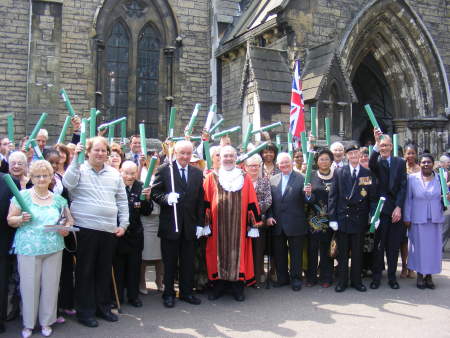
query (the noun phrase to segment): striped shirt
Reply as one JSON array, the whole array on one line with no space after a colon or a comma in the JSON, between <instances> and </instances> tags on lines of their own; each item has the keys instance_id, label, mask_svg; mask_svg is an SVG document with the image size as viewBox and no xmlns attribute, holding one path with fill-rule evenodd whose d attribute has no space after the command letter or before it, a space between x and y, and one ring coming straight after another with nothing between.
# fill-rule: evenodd
<instances>
[{"instance_id":1,"label":"striped shirt","mask_svg":"<svg viewBox=\"0 0 450 338\"><path fill-rule=\"evenodd\" d=\"M68 189L70 198L72 202L70 208L77 226L85 228L113 233L117 228L117 222L119 219L119 226L125 229L129 226L129 215L127 195L123 181L118 171L105 163L103 168L97 172L87 161L80 165L75 159L70 165L63 178L63 185Z\"/></svg>"}]
</instances>

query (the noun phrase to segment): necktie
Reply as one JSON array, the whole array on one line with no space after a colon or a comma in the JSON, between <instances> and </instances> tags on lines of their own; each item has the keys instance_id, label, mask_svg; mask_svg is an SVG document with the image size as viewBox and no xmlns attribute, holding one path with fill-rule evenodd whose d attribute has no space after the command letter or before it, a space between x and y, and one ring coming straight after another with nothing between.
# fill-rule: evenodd
<instances>
[{"instance_id":1,"label":"necktie","mask_svg":"<svg viewBox=\"0 0 450 338\"><path fill-rule=\"evenodd\" d=\"M353 169L352 180L353 184L355 182L356 178L356 169L357 168Z\"/></svg>"},{"instance_id":2,"label":"necktie","mask_svg":"<svg viewBox=\"0 0 450 338\"><path fill-rule=\"evenodd\" d=\"M134 161L136 165L139 165L139 155L138 154L134 154Z\"/></svg>"},{"instance_id":3,"label":"necktie","mask_svg":"<svg viewBox=\"0 0 450 338\"><path fill-rule=\"evenodd\" d=\"M180 169L182 173L181 178L183 183L186 184L187 184L187 180L185 174L185 168L182 168Z\"/></svg>"}]
</instances>

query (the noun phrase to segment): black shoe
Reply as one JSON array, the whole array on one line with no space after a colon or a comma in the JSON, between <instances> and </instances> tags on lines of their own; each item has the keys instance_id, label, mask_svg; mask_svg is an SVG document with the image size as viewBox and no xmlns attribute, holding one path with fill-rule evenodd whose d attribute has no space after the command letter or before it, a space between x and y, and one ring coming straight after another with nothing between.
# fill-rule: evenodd
<instances>
[{"instance_id":1,"label":"black shoe","mask_svg":"<svg viewBox=\"0 0 450 338\"><path fill-rule=\"evenodd\" d=\"M239 302L243 302L245 299L245 297L243 293L239 293L241 294L237 294L233 296L235 300Z\"/></svg>"},{"instance_id":2,"label":"black shoe","mask_svg":"<svg viewBox=\"0 0 450 338\"><path fill-rule=\"evenodd\" d=\"M391 288L394 289L399 289L400 287L397 281L389 281L388 283Z\"/></svg>"},{"instance_id":3,"label":"black shoe","mask_svg":"<svg viewBox=\"0 0 450 338\"><path fill-rule=\"evenodd\" d=\"M118 320L118 316L114 314L110 311L97 311L96 316L110 322L117 322Z\"/></svg>"},{"instance_id":4,"label":"black shoe","mask_svg":"<svg viewBox=\"0 0 450 338\"><path fill-rule=\"evenodd\" d=\"M87 327L94 328L94 327L98 327L98 321L94 318L88 317L90 318L78 318L78 322L83 325Z\"/></svg>"},{"instance_id":5,"label":"black shoe","mask_svg":"<svg viewBox=\"0 0 450 338\"><path fill-rule=\"evenodd\" d=\"M190 295L186 296L180 296L179 299L193 305L197 305L201 304L201 300L193 295Z\"/></svg>"},{"instance_id":6,"label":"black shoe","mask_svg":"<svg viewBox=\"0 0 450 338\"><path fill-rule=\"evenodd\" d=\"M284 286L289 285L289 282L273 282L272 285L275 288L283 287Z\"/></svg>"},{"instance_id":7,"label":"black shoe","mask_svg":"<svg viewBox=\"0 0 450 338\"><path fill-rule=\"evenodd\" d=\"M375 280L370 283L370 288L373 289L378 289L380 285L380 281L377 281Z\"/></svg>"},{"instance_id":8,"label":"black shoe","mask_svg":"<svg viewBox=\"0 0 450 338\"><path fill-rule=\"evenodd\" d=\"M366 286L361 283L359 284L351 284L352 288L356 289L358 291L362 292L366 292L367 290Z\"/></svg>"},{"instance_id":9,"label":"black shoe","mask_svg":"<svg viewBox=\"0 0 450 338\"><path fill-rule=\"evenodd\" d=\"M5 330L5 326L3 322L0 322L0 334L5 332L6 328Z\"/></svg>"},{"instance_id":10,"label":"black shoe","mask_svg":"<svg viewBox=\"0 0 450 338\"><path fill-rule=\"evenodd\" d=\"M346 290L346 286L340 285L342 284L337 284L335 288L335 291L339 293L344 292Z\"/></svg>"},{"instance_id":11,"label":"black shoe","mask_svg":"<svg viewBox=\"0 0 450 338\"><path fill-rule=\"evenodd\" d=\"M431 275L427 275L425 278L425 287L431 289L435 289L435 286L432 280L432 279Z\"/></svg>"},{"instance_id":12,"label":"black shoe","mask_svg":"<svg viewBox=\"0 0 450 338\"><path fill-rule=\"evenodd\" d=\"M175 305L175 297L173 296L163 296L163 305L167 308L173 308Z\"/></svg>"},{"instance_id":13,"label":"black shoe","mask_svg":"<svg viewBox=\"0 0 450 338\"><path fill-rule=\"evenodd\" d=\"M300 291L302 287L302 283L301 280L297 279L292 279L291 286L293 291Z\"/></svg>"},{"instance_id":14,"label":"black shoe","mask_svg":"<svg viewBox=\"0 0 450 338\"><path fill-rule=\"evenodd\" d=\"M127 302L134 307L138 308L143 306L143 305L142 301L138 298L134 299L131 299Z\"/></svg>"}]
</instances>

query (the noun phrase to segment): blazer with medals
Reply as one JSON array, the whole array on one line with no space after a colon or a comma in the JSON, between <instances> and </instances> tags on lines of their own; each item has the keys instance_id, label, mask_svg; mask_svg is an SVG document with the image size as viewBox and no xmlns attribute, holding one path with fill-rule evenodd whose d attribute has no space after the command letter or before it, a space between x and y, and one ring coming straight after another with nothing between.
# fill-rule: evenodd
<instances>
[{"instance_id":1,"label":"blazer with medals","mask_svg":"<svg viewBox=\"0 0 450 338\"><path fill-rule=\"evenodd\" d=\"M174 240L179 239L182 233L184 233L184 239L191 240L196 238L196 226L204 226L204 204L203 175L201 170L190 165L187 166L187 185L182 181L176 161L173 161L173 168L175 191L180 195L177 203L178 233L175 231L175 227L173 207L167 203L168 194L172 192L170 169L169 164L166 163L159 167L156 173L151 195L153 200L160 205L160 210L158 236L165 239Z\"/></svg>"},{"instance_id":2,"label":"blazer with medals","mask_svg":"<svg viewBox=\"0 0 450 338\"><path fill-rule=\"evenodd\" d=\"M378 186L378 192L379 196L384 196L386 199L381 213L391 216L392 213L395 207L399 207L403 210L406 197L407 179L406 166L405 162L402 158L391 156L390 159L390 164L388 168L380 155L380 153L374 150L369 160L369 165L370 169L377 178Z\"/></svg>"},{"instance_id":3,"label":"blazer with medals","mask_svg":"<svg viewBox=\"0 0 450 338\"><path fill-rule=\"evenodd\" d=\"M273 228L272 233L274 235L281 235L282 229L286 236L298 236L307 234L308 230L308 225L305 216L305 203L311 203L315 200L313 194L308 201L303 190L304 188L304 177L299 173L293 170L292 170L283 195L282 193L282 172L271 177L270 182L272 198L272 204L267 213L266 218L273 217L277 222Z\"/></svg>"},{"instance_id":4,"label":"blazer with medals","mask_svg":"<svg viewBox=\"0 0 450 338\"><path fill-rule=\"evenodd\" d=\"M347 165L336 170L334 174L335 178L330 189L328 205L329 217L329 222L334 221L338 222L339 231L347 233L359 233L367 231L370 211L376 207L377 199L376 186L369 170L361 166L354 184L353 182L350 170L350 166Z\"/></svg>"}]
</instances>

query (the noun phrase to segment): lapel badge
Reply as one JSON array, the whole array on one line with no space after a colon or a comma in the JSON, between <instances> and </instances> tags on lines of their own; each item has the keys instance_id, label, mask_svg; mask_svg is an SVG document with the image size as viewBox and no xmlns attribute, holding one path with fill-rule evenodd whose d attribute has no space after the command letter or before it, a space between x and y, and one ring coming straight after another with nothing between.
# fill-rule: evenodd
<instances>
[{"instance_id":1,"label":"lapel badge","mask_svg":"<svg viewBox=\"0 0 450 338\"><path fill-rule=\"evenodd\" d=\"M360 193L362 197L366 197L367 195L367 191L363 188L362 188Z\"/></svg>"}]
</instances>

